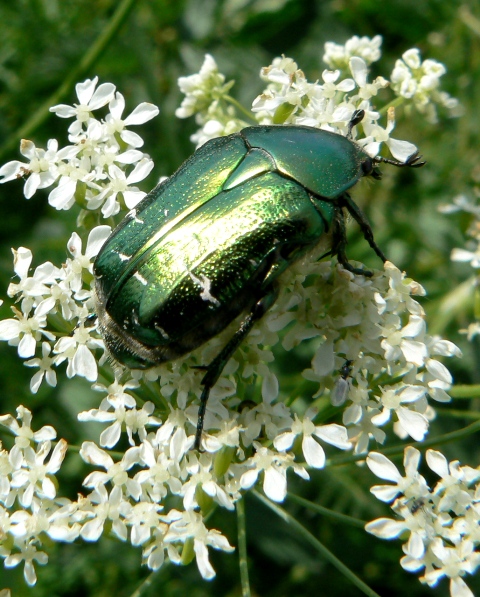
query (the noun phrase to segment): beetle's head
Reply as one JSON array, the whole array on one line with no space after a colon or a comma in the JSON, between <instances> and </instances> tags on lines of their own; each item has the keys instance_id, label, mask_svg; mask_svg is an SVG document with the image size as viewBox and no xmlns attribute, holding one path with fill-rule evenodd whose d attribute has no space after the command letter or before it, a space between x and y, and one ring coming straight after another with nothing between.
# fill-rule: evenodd
<instances>
[{"instance_id":1,"label":"beetle's head","mask_svg":"<svg viewBox=\"0 0 480 597\"><path fill-rule=\"evenodd\" d=\"M364 160L361 163L361 168L364 176L371 176L377 180L381 180L382 174L377 165L377 158L371 158L370 156L366 156Z\"/></svg>"}]
</instances>

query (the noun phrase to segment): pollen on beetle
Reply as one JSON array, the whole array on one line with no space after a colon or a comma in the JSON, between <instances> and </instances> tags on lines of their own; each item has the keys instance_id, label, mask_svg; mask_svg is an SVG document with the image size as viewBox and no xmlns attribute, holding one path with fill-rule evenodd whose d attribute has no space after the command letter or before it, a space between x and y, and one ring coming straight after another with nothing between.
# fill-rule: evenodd
<instances>
[{"instance_id":1,"label":"pollen on beetle","mask_svg":"<svg viewBox=\"0 0 480 597\"><path fill-rule=\"evenodd\" d=\"M168 340L170 337L166 331L161 327L158 325L154 325L155 329L159 332L164 339Z\"/></svg>"},{"instance_id":2,"label":"pollen on beetle","mask_svg":"<svg viewBox=\"0 0 480 597\"><path fill-rule=\"evenodd\" d=\"M189 271L188 273L193 282L199 285L202 291L199 296L205 301L211 302L214 306L220 306L220 302L210 293L211 285L211 280L204 275L199 278Z\"/></svg>"},{"instance_id":3,"label":"pollen on beetle","mask_svg":"<svg viewBox=\"0 0 480 597\"><path fill-rule=\"evenodd\" d=\"M148 280L145 278L138 272L138 271L134 273L133 276L134 277L144 285L148 285Z\"/></svg>"},{"instance_id":4,"label":"pollen on beetle","mask_svg":"<svg viewBox=\"0 0 480 597\"><path fill-rule=\"evenodd\" d=\"M134 208L128 212L126 216L127 217L133 220L138 223L143 224L144 222L145 221L137 217L137 210Z\"/></svg>"}]
</instances>

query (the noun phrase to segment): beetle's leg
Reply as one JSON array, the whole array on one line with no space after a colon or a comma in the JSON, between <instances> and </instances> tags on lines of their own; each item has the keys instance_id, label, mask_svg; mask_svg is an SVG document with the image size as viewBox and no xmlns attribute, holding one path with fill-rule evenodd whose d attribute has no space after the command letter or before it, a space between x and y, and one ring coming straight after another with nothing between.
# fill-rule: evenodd
<instances>
[{"instance_id":1,"label":"beetle's leg","mask_svg":"<svg viewBox=\"0 0 480 597\"><path fill-rule=\"evenodd\" d=\"M210 391L218 380L225 366L236 350L250 331L255 323L266 313L276 300L278 293L276 286L271 285L264 296L259 299L245 319L241 323L239 328L227 344L212 362L208 365L206 373L201 382L204 387L201 395L194 446L194 448L198 450L200 446L203 429L207 403Z\"/></svg>"},{"instance_id":2,"label":"beetle's leg","mask_svg":"<svg viewBox=\"0 0 480 597\"><path fill-rule=\"evenodd\" d=\"M347 240L345 224L345 218L342 207L338 206L335 211L332 234L332 248L330 253L337 256L338 262L347 270L357 275L363 275L369 277L373 276L371 271L354 267L349 263L345 248L347 244Z\"/></svg>"},{"instance_id":3,"label":"beetle's leg","mask_svg":"<svg viewBox=\"0 0 480 597\"><path fill-rule=\"evenodd\" d=\"M411 155L408 158L405 162L400 162L396 160L385 158L381 156L376 156L373 160L378 163L387 163L393 165L397 167L413 167L415 168L424 166L426 163L426 161L420 161L422 157L417 150Z\"/></svg>"},{"instance_id":4,"label":"beetle's leg","mask_svg":"<svg viewBox=\"0 0 480 597\"><path fill-rule=\"evenodd\" d=\"M341 205L345 207L358 224L365 238L371 247L384 263L388 260L376 243L373 236L373 232L369 223L364 214L347 193L345 193L342 197Z\"/></svg>"}]
</instances>

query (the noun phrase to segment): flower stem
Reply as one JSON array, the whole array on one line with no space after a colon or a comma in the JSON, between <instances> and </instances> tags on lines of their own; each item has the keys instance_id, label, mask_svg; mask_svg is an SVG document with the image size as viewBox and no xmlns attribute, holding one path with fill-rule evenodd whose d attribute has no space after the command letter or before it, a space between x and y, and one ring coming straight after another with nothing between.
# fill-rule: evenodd
<instances>
[{"instance_id":1,"label":"flower stem","mask_svg":"<svg viewBox=\"0 0 480 597\"><path fill-rule=\"evenodd\" d=\"M414 447L422 451L428 448L459 440L469 436L480 431L480 421L476 421L468 426L456 431L444 434L440 436L421 441L415 442L408 444L403 444L383 449L382 454L391 458L399 457L403 457L404 451L407 447ZM327 460L326 466L335 466L349 464L361 460L365 460L367 453L362 454L336 457Z\"/></svg>"},{"instance_id":2,"label":"flower stem","mask_svg":"<svg viewBox=\"0 0 480 597\"><path fill-rule=\"evenodd\" d=\"M313 535L291 515L282 508L265 497L256 491L252 493L263 503L282 519L289 524L302 536L304 540L311 544L322 556L327 561L335 567L361 591L369 597L379 597L379 595L374 591L359 578L329 550Z\"/></svg>"},{"instance_id":3,"label":"flower stem","mask_svg":"<svg viewBox=\"0 0 480 597\"><path fill-rule=\"evenodd\" d=\"M288 499L289 499L308 509L318 513L324 516L355 527L364 529L365 524L369 521L364 521L357 518L334 511L296 495L288 492Z\"/></svg>"},{"instance_id":4,"label":"flower stem","mask_svg":"<svg viewBox=\"0 0 480 597\"><path fill-rule=\"evenodd\" d=\"M109 46L113 38L117 33L130 12L137 4L135 0L123 0L118 6L107 25L102 31L94 43L87 50L75 67L70 70L60 86L54 92L27 121L24 125L17 129L6 141L0 151L0 160L18 143L19 139L27 138L49 117L50 113L49 108L54 105L58 104L63 97L70 93L75 82L87 72L91 69L92 65L98 60L100 56ZM116 2L111 2L112 6L116 5Z\"/></svg>"},{"instance_id":5,"label":"flower stem","mask_svg":"<svg viewBox=\"0 0 480 597\"><path fill-rule=\"evenodd\" d=\"M246 109L243 105L230 95L226 95L222 97L224 98L223 99L231 104L242 114L247 117L249 121L253 122L254 124L258 124L258 123L250 111Z\"/></svg>"},{"instance_id":6,"label":"flower stem","mask_svg":"<svg viewBox=\"0 0 480 597\"><path fill-rule=\"evenodd\" d=\"M383 115L388 113L388 109L392 107L396 108L400 106L405 102L405 98L401 96L398 96L393 100L389 103L378 110L379 113Z\"/></svg>"},{"instance_id":7,"label":"flower stem","mask_svg":"<svg viewBox=\"0 0 480 597\"><path fill-rule=\"evenodd\" d=\"M448 391L449 395L453 398L465 398L472 399L480 397L480 384L473 385L455 385L451 387Z\"/></svg>"},{"instance_id":8,"label":"flower stem","mask_svg":"<svg viewBox=\"0 0 480 597\"><path fill-rule=\"evenodd\" d=\"M158 579L159 575L166 567L170 563L167 561L165 561L161 569L151 572L142 582L138 587L129 597L141 597L145 592L148 589L152 586L153 581Z\"/></svg>"},{"instance_id":9,"label":"flower stem","mask_svg":"<svg viewBox=\"0 0 480 597\"><path fill-rule=\"evenodd\" d=\"M246 524L244 498L242 498L236 502L238 543L239 549L239 561L240 575L242 590L242 597L251 597L249 578L247 557L246 534Z\"/></svg>"},{"instance_id":10,"label":"flower stem","mask_svg":"<svg viewBox=\"0 0 480 597\"><path fill-rule=\"evenodd\" d=\"M454 409L442 408L438 408L434 409L439 416L444 416L447 418L453 418L476 421L480 420L480 412L476 411L458 410Z\"/></svg>"}]
</instances>

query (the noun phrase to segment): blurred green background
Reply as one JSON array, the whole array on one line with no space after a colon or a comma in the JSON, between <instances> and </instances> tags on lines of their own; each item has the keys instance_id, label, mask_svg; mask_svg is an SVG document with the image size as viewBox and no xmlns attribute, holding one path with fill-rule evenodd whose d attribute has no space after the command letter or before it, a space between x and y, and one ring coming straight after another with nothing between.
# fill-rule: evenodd
<instances>
[{"instance_id":1,"label":"blurred green background","mask_svg":"<svg viewBox=\"0 0 480 597\"><path fill-rule=\"evenodd\" d=\"M50 137L65 145L67 122L40 110L37 123L27 134L22 127L56 93L55 104L76 102L74 83L98 75L101 82L113 82L126 98L127 114L139 103L146 100L160 106L161 115L138 130L157 167L142 187L147 192L161 176L171 174L194 149L188 137L196 130L193 120L178 120L173 113L181 101L176 78L198 72L206 52L211 53L227 78L237 81L232 94L247 107L264 86L256 74L281 53L294 58L311 81L319 78L325 66L321 60L325 41L343 43L352 36L383 35L383 56L371 74L389 76L396 59L411 46L419 48L423 56L444 62L449 72L442 80L444 89L461 101L465 115L452 120L440 111L439 124L428 124L419 113L403 120L400 109L395 137L416 143L428 164L419 172L384 168L383 183L359 185L354 197L372 221L377 242L389 258L426 288L429 296L421 302L428 313L429 329L459 344L464 352L462 361L448 363L458 384L480 383L480 354L478 342L470 343L458 331L474 319L472 289L459 286L471 276L470 266L449 261L452 247L463 247L468 218L461 214L444 216L436 208L461 193L474 196L474 184L480 184L479 134L480 8L476 1L412 0L149 0L128 2L116 0L4 0L0 4L0 162L21 158L17 146L22 135L43 148ZM360 594L279 519L252 498L246 504L252 595L284 597L356 595ZM140 551L106 538L98 544L52 545L49 566L37 568L39 581L32 590L24 585L21 570L0 571L0 588L10 586L15 596L132 596L150 572L140 566ZM46 203L47 192L39 192L28 202L23 196L23 181L0 185L0 296L4 296L13 273L11 247L28 246L34 253L34 266L50 259L59 265L66 257L65 245L75 225L75 214L55 211ZM305 510L287 500L286 506L324 543L381 595L448 595L447 582L433 591L420 585L416 577L402 571L398 563L402 554L399 541L388 543ZM24 368L13 349L2 343L0 350L1 413L13 413L20 402L35 412L34 425L51 424L73 445L84 439L85 425L79 435L76 413L97 402L83 379L63 382L55 389L44 387L33 397L28 386L34 371ZM339 468L313 473L311 483L292 481L291 490L319 503L367 520L389 512L368 494L368 486L375 482L369 472L357 467ZM212 555L217 577L213 582L203 582L194 564L186 568L167 567L154 577L142 596L240 596L237 555ZM478 438L443 449L448 457L476 467L479 462ZM349 255L374 268L380 265L354 225L350 231ZM75 499L82 471L76 457L68 455L61 483ZM220 511L211 520L211 525L221 529L236 544L235 515ZM465 424L460 412L457 418L439 415L431 434L448 432ZM466 578L473 591L480 593L480 583ZM300 371L302 363L293 366L289 355L288 371ZM467 408L463 400L450 406L458 411ZM10 317L8 304L0 308L2 318ZM468 402L471 411L478 411L478 403ZM93 426L90 437L96 438L99 430Z\"/></svg>"}]
</instances>

